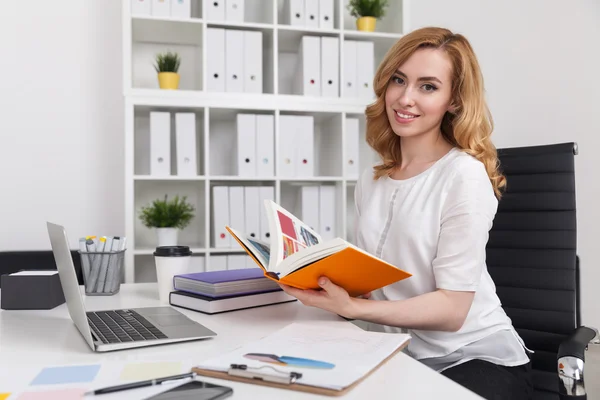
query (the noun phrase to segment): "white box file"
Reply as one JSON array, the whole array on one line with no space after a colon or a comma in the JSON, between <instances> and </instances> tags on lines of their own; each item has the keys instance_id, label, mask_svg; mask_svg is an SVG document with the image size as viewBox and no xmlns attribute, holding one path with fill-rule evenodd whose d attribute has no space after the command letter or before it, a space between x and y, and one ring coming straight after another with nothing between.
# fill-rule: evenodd
<instances>
[{"instance_id":1,"label":"white box file","mask_svg":"<svg viewBox=\"0 0 600 400\"><path fill-rule=\"evenodd\" d=\"M343 97L357 97L357 56L356 41L348 40L344 40L343 57L343 82L342 87Z\"/></svg>"},{"instance_id":2,"label":"white box file","mask_svg":"<svg viewBox=\"0 0 600 400\"><path fill-rule=\"evenodd\" d=\"M152 16L161 17L170 17L171 13L171 9L170 2L172 0L152 0Z\"/></svg>"},{"instance_id":3,"label":"white box file","mask_svg":"<svg viewBox=\"0 0 600 400\"><path fill-rule=\"evenodd\" d=\"M239 177L252 177L256 176L256 151L257 146L256 127L256 115L252 114L243 114L239 113L236 118L237 122L237 172Z\"/></svg>"},{"instance_id":4,"label":"white box file","mask_svg":"<svg viewBox=\"0 0 600 400\"><path fill-rule=\"evenodd\" d=\"M169 112L150 112L150 174L153 176L167 176L171 175L171 135L170 128L171 124Z\"/></svg>"},{"instance_id":5,"label":"white box file","mask_svg":"<svg viewBox=\"0 0 600 400\"><path fill-rule=\"evenodd\" d=\"M294 116L296 121L295 124L296 127L294 136L295 138L294 145L296 149L295 159L296 163L295 168L295 176L300 177L313 177L315 169L314 166L314 118L311 116Z\"/></svg>"},{"instance_id":6,"label":"white box file","mask_svg":"<svg viewBox=\"0 0 600 400\"><path fill-rule=\"evenodd\" d=\"M152 0L130 0L131 12L132 16L148 16L152 15L152 10L151 6Z\"/></svg>"},{"instance_id":7,"label":"white box file","mask_svg":"<svg viewBox=\"0 0 600 400\"><path fill-rule=\"evenodd\" d=\"M256 186L246 186L244 189L244 198L245 206L244 210L245 216L245 233L253 238L260 239L260 219L259 214L261 207L259 203L260 198L259 195L259 188Z\"/></svg>"},{"instance_id":8,"label":"white box file","mask_svg":"<svg viewBox=\"0 0 600 400\"><path fill-rule=\"evenodd\" d=\"M335 218L336 220L335 194L336 186L324 185L319 188L319 226L318 231L324 241L332 239L336 237Z\"/></svg>"},{"instance_id":9,"label":"white box file","mask_svg":"<svg viewBox=\"0 0 600 400\"><path fill-rule=\"evenodd\" d=\"M243 49L244 45L244 31L234 30L225 30L225 92L244 92L244 53Z\"/></svg>"},{"instance_id":10,"label":"white box file","mask_svg":"<svg viewBox=\"0 0 600 400\"><path fill-rule=\"evenodd\" d=\"M320 37L312 36L303 36L298 51L298 61L296 65L296 72L294 82L294 90L295 94L309 96L315 96L320 97L321 93L321 76L320 72L321 68L321 42Z\"/></svg>"},{"instance_id":11,"label":"white box file","mask_svg":"<svg viewBox=\"0 0 600 400\"><path fill-rule=\"evenodd\" d=\"M374 76L374 43L370 42L356 41L357 57L356 63L357 69L357 81L358 85L357 90L357 95L361 98L365 98L369 99L374 97L374 94L372 84Z\"/></svg>"},{"instance_id":12,"label":"white box file","mask_svg":"<svg viewBox=\"0 0 600 400\"><path fill-rule=\"evenodd\" d=\"M299 210L297 210L298 214L305 224L321 234L319 231L320 227L319 220L319 186L302 186L299 192Z\"/></svg>"},{"instance_id":13,"label":"white box file","mask_svg":"<svg viewBox=\"0 0 600 400\"><path fill-rule=\"evenodd\" d=\"M324 97L339 97L339 39L334 37L321 37L321 95Z\"/></svg>"},{"instance_id":14,"label":"white box file","mask_svg":"<svg viewBox=\"0 0 600 400\"><path fill-rule=\"evenodd\" d=\"M207 91L214 92L225 92L225 30L221 28L207 28Z\"/></svg>"},{"instance_id":15,"label":"white box file","mask_svg":"<svg viewBox=\"0 0 600 400\"><path fill-rule=\"evenodd\" d=\"M259 186L259 206L260 210L259 214L260 224L260 239L269 243L270 243L270 237L271 237L267 214L264 204L265 200L275 201L274 187L268 186Z\"/></svg>"},{"instance_id":16,"label":"white box file","mask_svg":"<svg viewBox=\"0 0 600 400\"><path fill-rule=\"evenodd\" d=\"M231 247L230 234L227 232L225 226L230 226L229 217L229 194L228 187L224 186L214 186L213 191L212 207L213 209L213 226L214 248L227 248Z\"/></svg>"},{"instance_id":17,"label":"white box file","mask_svg":"<svg viewBox=\"0 0 600 400\"><path fill-rule=\"evenodd\" d=\"M334 29L334 0L319 0L319 28L324 29Z\"/></svg>"},{"instance_id":18,"label":"white box file","mask_svg":"<svg viewBox=\"0 0 600 400\"><path fill-rule=\"evenodd\" d=\"M245 232L246 229L245 224L245 211L244 190L244 186L228 186L229 208L229 226L233 227L236 231Z\"/></svg>"},{"instance_id":19,"label":"white box file","mask_svg":"<svg viewBox=\"0 0 600 400\"><path fill-rule=\"evenodd\" d=\"M203 11L204 19L210 21L224 21L226 16L225 11L225 0L203 0Z\"/></svg>"},{"instance_id":20,"label":"white box file","mask_svg":"<svg viewBox=\"0 0 600 400\"><path fill-rule=\"evenodd\" d=\"M319 0L304 0L304 12L305 22L304 26L314 28L319 28Z\"/></svg>"},{"instance_id":21,"label":"white box file","mask_svg":"<svg viewBox=\"0 0 600 400\"><path fill-rule=\"evenodd\" d=\"M243 39L244 76L243 81L244 92L255 93L263 93L263 71L262 32L258 31L243 31Z\"/></svg>"},{"instance_id":22,"label":"white box file","mask_svg":"<svg viewBox=\"0 0 600 400\"><path fill-rule=\"evenodd\" d=\"M185 19L191 18L191 0L171 0L170 9L171 17Z\"/></svg>"},{"instance_id":23,"label":"white box file","mask_svg":"<svg viewBox=\"0 0 600 400\"><path fill-rule=\"evenodd\" d=\"M244 22L244 12L245 14L244 6L245 8L244 0L225 0L225 19L229 22L237 22L239 23Z\"/></svg>"},{"instance_id":24,"label":"white box file","mask_svg":"<svg viewBox=\"0 0 600 400\"><path fill-rule=\"evenodd\" d=\"M177 176L197 176L198 166L196 148L197 150L196 139L196 119L194 113L176 113L175 117L176 149L177 171Z\"/></svg>"},{"instance_id":25,"label":"white box file","mask_svg":"<svg viewBox=\"0 0 600 400\"><path fill-rule=\"evenodd\" d=\"M285 1L284 5L285 9L284 14L285 18L284 19L285 23L294 26L304 26L305 22L304 7L304 0L283 0Z\"/></svg>"},{"instance_id":26,"label":"white box file","mask_svg":"<svg viewBox=\"0 0 600 400\"><path fill-rule=\"evenodd\" d=\"M295 126L296 123L295 116L289 115L280 115L279 120L279 137L278 168L277 175L283 178L295 177L295 169L296 159L295 155L296 151Z\"/></svg>"},{"instance_id":27,"label":"white box file","mask_svg":"<svg viewBox=\"0 0 600 400\"><path fill-rule=\"evenodd\" d=\"M261 177L270 177L274 176L274 115L264 115L260 114L256 116L256 155L255 159L256 163L256 176Z\"/></svg>"},{"instance_id":28,"label":"white box file","mask_svg":"<svg viewBox=\"0 0 600 400\"><path fill-rule=\"evenodd\" d=\"M358 118L346 118L345 125L345 174L348 179L358 179L360 170L359 161L359 122Z\"/></svg>"}]
</instances>

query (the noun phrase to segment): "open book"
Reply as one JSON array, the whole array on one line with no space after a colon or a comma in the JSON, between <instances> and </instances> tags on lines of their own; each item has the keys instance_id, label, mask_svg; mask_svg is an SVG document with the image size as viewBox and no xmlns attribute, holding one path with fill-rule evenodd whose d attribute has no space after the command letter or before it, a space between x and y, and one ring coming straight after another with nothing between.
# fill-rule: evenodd
<instances>
[{"instance_id":1,"label":"open book","mask_svg":"<svg viewBox=\"0 0 600 400\"><path fill-rule=\"evenodd\" d=\"M264 271L265 276L280 283L302 289L318 289L318 278L325 275L334 283L342 287L352 296L358 296L410 277L411 274L370 254L340 238L323 241L320 235L292 214L271 200L264 200L271 234L270 243L258 240L228 226L226 228L237 241Z\"/></svg>"}]
</instances>

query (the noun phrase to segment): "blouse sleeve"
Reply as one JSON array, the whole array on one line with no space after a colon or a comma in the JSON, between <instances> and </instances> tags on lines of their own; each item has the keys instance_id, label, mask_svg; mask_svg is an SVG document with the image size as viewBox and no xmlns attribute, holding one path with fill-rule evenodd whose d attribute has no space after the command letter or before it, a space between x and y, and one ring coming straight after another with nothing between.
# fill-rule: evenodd
<instances>
[{"instance_id":1,"label":"blouse sleeve","mask_svg":"<svg viewBox=\"0 0 600 400\"><path fill-rule=\"evenodd\" d=\"M436 256L432 264L437 288L456 291L475 291L479 284L485 266L486 248L490 230L497 210L497 201L490 181L482 163L473 159L458 168L449 182L447 196L442 207L440 232Z\"/></svg>"}]
</instances>

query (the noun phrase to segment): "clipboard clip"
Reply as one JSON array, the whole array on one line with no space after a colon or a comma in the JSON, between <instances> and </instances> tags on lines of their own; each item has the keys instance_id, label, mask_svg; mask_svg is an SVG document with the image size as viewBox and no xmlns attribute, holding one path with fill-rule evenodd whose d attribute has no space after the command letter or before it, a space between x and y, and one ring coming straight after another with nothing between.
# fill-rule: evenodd
<instances>
[{"instance_id":1,"label":"clipboard clip","mask_svg":"<svg viewBox=\"0 0 600 400\"><path fill-rule=\"evenodd\" d=\"M294 383L303 376L301 373L293 372L288 373L277 369L271 366L264 366L257 368L248 367L246 364L231 364L228 373L229 375L242 377L251 379L260 380L278 383L287 384L289 385ZM263 369L270 369L279 375L273 375L268 373L260 372Z\"/></svg>"}]
</instances>

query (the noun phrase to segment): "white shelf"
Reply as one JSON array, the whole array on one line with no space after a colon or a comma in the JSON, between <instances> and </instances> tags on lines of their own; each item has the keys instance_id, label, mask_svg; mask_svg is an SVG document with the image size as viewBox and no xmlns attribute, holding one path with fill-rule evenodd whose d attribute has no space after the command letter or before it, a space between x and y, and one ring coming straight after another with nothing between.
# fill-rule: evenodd
<instances>
[{"instance_id":1,"label":"white shelf","mask_svg":"<svg viewBox=\"0 0 600 400\"><path fill-rule=\"evenodd\" d=\"M346 9L349 0L334 0L333 29L287 25L283 17L285 0L245 0L245 22L207 20L202 0L192 0L192 18L180 18L130 15L129 0L123 0L123 94L125 98L125 158L126 236L131 239L126 257L126 282L133 282L136 278L153 279L153 255L156 245L155 233L142 225L139 219L139 207L165 195L186 195L196 208L195 216L189 227L179 233L179 244L190 246L197 262L210 263L211 257L246 253L238 246L227 248L215 248L212 236L212 189L217 186L273 186L276 201L293 212L302 186L334 186L336 195L336 235L354 242L354 194L357 178L346 174L346 137L345 118L359 118L359 147L358 162L361 170L376 161L375 154L366 143L365 109L375 98L325 97L295 95L288 89L302 36L330 36L345 40L370 41L374 42L375 70L387 51L408 29L406 14L409 0L392 0L386 16L378 22L376 32L356 31L355 22ZM274 176L241 177L231 174L237 172L214 161L219 158L235 157L236 145L235 119L239 112L274 115L275 163L277 167L280 135L279 118L284 115L309 115L314 118L315 176L278 177L276 167ZM210 92L205 90L207 83L207 28L217 27L229 30L250 30L263 32L263 93ZM195 113L198 165L198 176L154 176L149 173L149 116L151 111L190 112ZM155 54L160 51L178 51L183 58L179 90L160 90L153 66ZM343 61L344 45L340 43L338 58Z\"/></svg>"}]
</instances>

